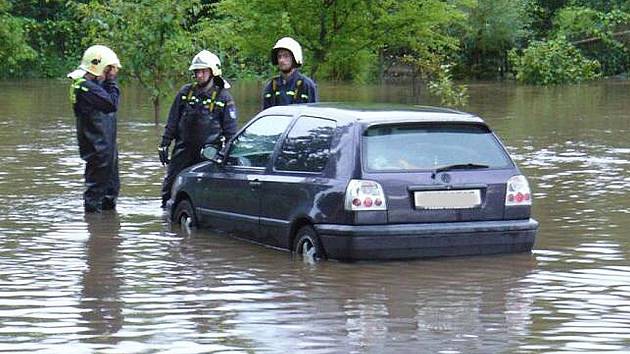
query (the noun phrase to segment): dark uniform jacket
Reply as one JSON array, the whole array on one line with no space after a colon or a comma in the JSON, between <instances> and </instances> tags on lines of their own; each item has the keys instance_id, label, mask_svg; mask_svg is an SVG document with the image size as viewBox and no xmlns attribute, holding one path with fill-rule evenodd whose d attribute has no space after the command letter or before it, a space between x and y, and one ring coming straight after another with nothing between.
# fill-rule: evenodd
<instances>
[{"instance_id":1,"label":"dark uniform jacket","mask_svg":"<svg viewBox=\"0 0 630 354\"><path fill-rule=\"evenodd\" d=\"M227 89L223 89L223 81L215 77L205 87L199 87L195 84L184 85L177 94L170 110L168 119L160 146L169 146L172 140L176 140L171 159L162 187L162 206L169 199L172 185L177 175L185 168L202 161L200 150L207 144L218 144L218 137L223 136L227 141L237 132L237 114L234 100Z\"/></svg>"},{"instance_id":2,"label":"dark uniform jacket","mask_svg":"<svg viewBox=\"0 0 630 354\"><path fill-rule=\"evenodd\" d=\"M84 193L84 203L86 210L97 211L103 208L113 209L119 192L120 184L118 170L118 153L116 140L117 128L117 120L116 113L119 103L120 91L115 81L111 80L106 80L102 82L81 78L74 81L70 90L70 97L76 118L77 135L80 157L86 162L84 174L86 189Z\"/></svg>"},{"instance_id":3,"label":"dark uniform jacket","mask_svg":"<svg viewBox=\"0 0 630 354\"><path fill-rule=\"evenodd\" d=\"M169 146L172 140L176 140L176 145L181 145L192 148L197 149L206 144L213 143L209 139L218 135L223 136L227 139L231 138L237 131L237 115L235 103L228 90L214 84L215 77L204 87L197 87L197 84L186 84L179 90L171 107L162 140L161 146Z\"/></svg>"},{"instance_id":4,"label":"dark uniform jacket","mask_svg":"<svg viewBox=\"0 0 630 354\"><path fill-rule=\"evenodd\" d=\"M286 80L281 76L275 77L267 83L263 92L263 109L276 106L302 103L317 102L319 99L316 84L308 77L302 74L296 69Z\"/></svg>"},{"instance_id":5,"label":"dark uniform jacket","mask_svg":"<svg viewBox=\"0 0 630 354\"><path fill-rule=\"evenodd\" d=\"M119 88L115 81L107 80L101 84L96 80L86 80L82 78L75 81L71 88L71 99L76 118L77 134L81 159L86 161L93 158L103 159L112 154L116 144L116 112L118 108L120 92Z\"/></svg>"}]
</instances>

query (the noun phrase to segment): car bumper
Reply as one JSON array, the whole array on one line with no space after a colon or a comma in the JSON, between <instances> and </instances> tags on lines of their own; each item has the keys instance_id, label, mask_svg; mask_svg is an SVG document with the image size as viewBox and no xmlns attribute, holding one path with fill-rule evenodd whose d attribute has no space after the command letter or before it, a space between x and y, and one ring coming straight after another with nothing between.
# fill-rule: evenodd
<instances>
[{"instance_id":1,"label":"car bumper","mask_svg":"<svg viewBox=\"0 0 630 354\"><path fill-rule=\"evenodd\" d=\"M533 219L521 220L493 221L385 225L353 225L319 224L315 226L327 256L334 259L349 260L418 258L506 253L525 252L531 251L539 223Z\"/></svg>"}]
</instances>

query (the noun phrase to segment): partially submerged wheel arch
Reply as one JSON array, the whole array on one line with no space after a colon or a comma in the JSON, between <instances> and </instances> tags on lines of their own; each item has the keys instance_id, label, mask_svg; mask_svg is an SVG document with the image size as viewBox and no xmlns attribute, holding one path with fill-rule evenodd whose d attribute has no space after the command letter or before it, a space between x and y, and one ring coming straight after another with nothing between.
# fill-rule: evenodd
<instances>
[{"instance_id":1,"label":"partially submerged wheel arch","mask_svg":"<svg viewBox=\"0 0 630 354\"><path fill-rule=\"evenodd\" d=\"M298 229L294 243L295 243L293 256L301 257L303 261L313 264L314 263L327 258L325 250L317 233L311 224L305 225Z\"/></svg>"},{"instance_id":2,"label":"partially submerged wheel arch","mask_svg":"<svg viewBox=\"0 0 630 354\"><path fill-rule=\"evenodd\" d=\"M179 192L178 192L174 200L170 213L170 217L171 221L175 221L173 217L179 203L183 200L188 200L193 207L194 209L194 206L192 200L188 194L185 192L181 191Z\"/></svg>"},{"instance_id":3,"label":"partially submerged wheel arch","mask_svg":"<svg viewBox=\"0 0 630 354\"><path fill-rule=\"evenodd\" d=\"M291 225L289 232L288 243L287 247L290 252L293 252L293 248L296 237L298 232L302 227L307 226L313 226L312 220L306 216L302 216L295 219Z\"/></svg>"}]
</instances>

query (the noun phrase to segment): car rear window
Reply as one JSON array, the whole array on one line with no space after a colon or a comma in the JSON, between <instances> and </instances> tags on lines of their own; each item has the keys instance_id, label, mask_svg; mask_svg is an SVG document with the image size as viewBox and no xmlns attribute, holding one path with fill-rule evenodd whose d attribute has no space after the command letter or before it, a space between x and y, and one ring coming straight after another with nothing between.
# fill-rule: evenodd
<instances>
[{"instance_id":1,"label":"car rear window","mask_svg":"<svg viewBox=\"0 0 630 354\"><path fill-rule=\"evenodd\" d=\"M511 160L497 139L486 126L474 124L440 123L415 123L417 124L380 125L370 127L363 132L363 156L364 166L367 170L380 171L430 170L449 165L468 164L485 165L491 168L505 168L513 166Z\"/></svg>"}]
</instances>

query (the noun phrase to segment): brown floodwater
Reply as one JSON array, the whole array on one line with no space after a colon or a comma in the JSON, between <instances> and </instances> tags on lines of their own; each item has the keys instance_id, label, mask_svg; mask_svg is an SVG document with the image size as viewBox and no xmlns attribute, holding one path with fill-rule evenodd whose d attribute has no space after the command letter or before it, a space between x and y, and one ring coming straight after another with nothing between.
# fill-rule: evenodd
<instances>
[{"instance_id":1,"label":"brown floodwater","mask_svg":"<svg viewBox=\"0 0 630 354\"><path fill-rule=\"evenodd\" d=\"M124 84L118 130L122 189L117 211L85 216L82 209L83 164L78 155L72 113L68 101L67 81L0 81L0 353L206 353L210 352L331 353L451 353L630 352L630 81L606 81L577 86L544 88L497 83L476 83L469 85L470 103L464 110L482 115L497 132L529 179L534 192L534 216L541 224L532 254L448 258L412 261L304 264L286 253L241 241L213 231L197 231L187 235L170 228L159 206L160 184L165 172L158 159L156 149L163 127L152 124L152 108L140 88ZM319 96L326 101L368 101L437 104L408 86L358 86L321 83ZM235 82L233 90L242 123L258 111L260 84Z\"/></svg>"}]
</instances>

